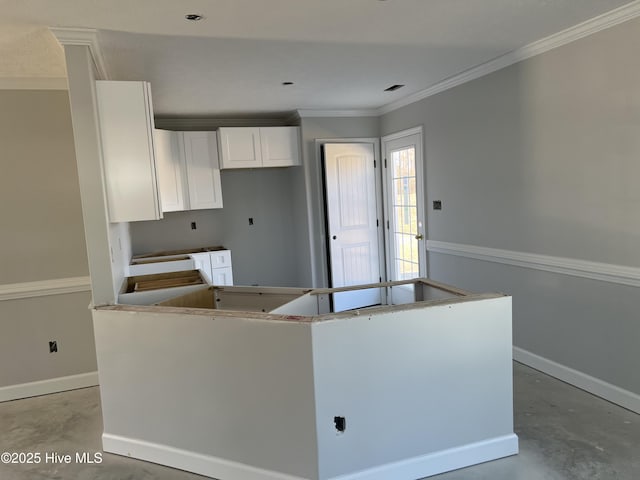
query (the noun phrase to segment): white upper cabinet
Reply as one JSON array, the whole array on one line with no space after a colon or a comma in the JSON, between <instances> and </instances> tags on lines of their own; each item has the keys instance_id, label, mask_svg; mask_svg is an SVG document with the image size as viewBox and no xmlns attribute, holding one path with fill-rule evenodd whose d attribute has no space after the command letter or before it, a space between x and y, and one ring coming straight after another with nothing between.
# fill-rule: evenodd
<instances>
[{"instance_id":1,"label":"white upper cabinet","mask_svg":"<svg viewBox=\"0 0 640 480\"><path fill-rule=\"evenodd\" d=\"M187 179L190 210L222 208L223 204L216 132L180 132L183 142Z\"/></svg>"},{"instance_id":2,"label":"white upper cabinet","mask_svg":"<svg viewBox=\"0 0 640 480\"><path fill-rule=\"evenodd\" d=\"M155 135L157 151L159 181L162 201L162 208L163 212L219 208L223 208L222 191L219 165L216 133L212 131L179 132L164 130L156 130Z\"/></svg>"},{"instance_id":3,"label":"white upper cabinet","mask_svg":"<svg viewBox=\"0 0 640 480\"><path fill-rule=\"evenodd\" d=\"M259 129L260 131L260 136L262 159L262 167L278 167L295 166L300 164L299 157L299 127L263 127Z\"/></svg>"},{"instance_id":4,"label":"white upper cabinet","mask_svg":"<svg viewBox=\"0 0 640 480\"><path fill-rule=\"evenodd\" d=\"M177 132L166 130L155 129L154 134L156 158L158 173L158 180L161 196L162 212L181 211L186 210L185 193L187 190L186 168L184 164L184 156L180 151L182 147Z\"/></svg>"},{"instance_id":5,"label":"white upper cabinet","mask_svg":"<svg viewBox=\"0 0 640 480\"><path fill-rule=\"evenodd\" d=\"M260 129L249 127L227 127L218 129L219 135L220 147L222 168L257 168L262 166L262 160L260 144Z\"/></svg>"},{"instance_id":6,"label":"white upper cabinet","mask_svg":"<svg viewBox=\"0 0 640 480\"><path fill-rule=\"evenodd\" d=\"M150 87L147 82L121 81L96 81L97 102L103 157L105 184L110 222L114 223L147 220L156 220L162 218L162 214L157 181L153 135L154 123Z\"/></svg>"},{"instance_id":7,"label":"white upper cabinet","mask_svg":"<svg viewBox=\"0 0 640 480\"><path fill-rule=\"evenodd\" d=\"M283 167L300 165L299 127L223 127L218 130L218 136L220 144L221 168L225 169L238 168Z\"/></svg>"}]
</instances>

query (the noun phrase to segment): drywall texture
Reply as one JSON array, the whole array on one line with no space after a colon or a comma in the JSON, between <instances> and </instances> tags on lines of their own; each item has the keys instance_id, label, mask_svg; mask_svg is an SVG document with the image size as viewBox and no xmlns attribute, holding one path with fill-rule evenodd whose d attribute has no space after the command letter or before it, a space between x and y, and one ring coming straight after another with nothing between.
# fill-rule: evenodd
<instances>
[{"instance_id":1,"label":"drywall texture","mask_svg":"<svg viewBox=\"0 0 640 480\"><path fill-rule=\"evenodd\" d=\"M0 301L0 327L2 331L0 338L0 387L20 384L97 371L92 321L88 307L91 299L90 291L70 294ZM49 341L57 341L58 353L49 353Z\"/></svg>"},{"instance_id":2,"label":"drywall texture","mask_svg":"<svg viewBox=\"0 0 640 480\"><path fill-rule=\"evenodd\" d=\"M225 170L221 173L224 209L217 209L166 213L164 220L148 222L132 222L130 226L133 254L140 254L159 250L221 245L231 250L234 282L239 285L299 286L297 261L306 261L291 253L295 251L295 229L301 227L294 224L293 217L292 175L302 167ZM191 230L191 222L196 222L197 230ZM253 224L248 223L251 217Z\"/></svg>"},{"instance_id":3,"label":"drywall texture","mask_svg":"<svg viewBox=\"0 0 640 480\"><path fill-rule=\"evenodd\" d=\"M3 223L0 256L0 284L5 284L88 275L87 258L83 226L68 95L66 91L0 90L0 144L2 148L2 173L0 177L0 217Z\"/></svg>"},{"instance_id":4,"label":"drywall texture","mask_svg":"<svg viewBox=\"0 0 640 480\"><path fill-rule=\"evenodd\" d=\"M294 212L297 235L297 256L305 261L300 263L299 276L301 286L328 287L328 278L326 264L326 251L324 233L324 208L322 180L322 166L316 150L316 140L323 139L379 138L379 119L375 117L340 117L336 118L322 117L301 118L302 151L304 166L304 179L298 178L295 183L300 186L304 180L305 192L298 191L296 204Z\"/></svg>"},{"instance_id":5,"label":"drywall texture","mask_svg":"<svg viewBox=\"0 0 640 480\"><path fill-rule=\"evenodd\" d=\"M436 199L444 202L442 211L428 210L428 239L630 266L640 267L640 223L636 221L640 210L639 161L640 62L636 51L640 36L640 20L636 19L590 36L382 116L381 122L382 135L424 124L425 140L427 207ZM499 289L514 295L514 331L515 345L639 394L640 390L636 369L640 355L629 339L640 339L640 322L630 303L637 289L550 274L431 254L429 271L432 278L473 290Z\"/></svg>"}]
</instances>

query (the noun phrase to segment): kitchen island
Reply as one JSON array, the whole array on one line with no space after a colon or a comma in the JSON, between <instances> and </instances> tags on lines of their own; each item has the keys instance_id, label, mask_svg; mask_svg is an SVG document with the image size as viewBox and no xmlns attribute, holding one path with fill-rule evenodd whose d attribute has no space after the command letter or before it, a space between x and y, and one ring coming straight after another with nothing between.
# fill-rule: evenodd
<instances>
[{"instance_id":1,"label":"kitchen island","mask_svg":"<svg viewBox=\"0 0 640 480\"><path fill-rule=\"evenodd\" d=\"M93 311L104 421L103 450L171 466L224 480L363 479L411 480L514 454L518 451L517 436L513 433L511 344L511 298L500 294L473 294L424 279L410 281L318 290L259 287L208 287L154 306L97 306ZM379 288L384 304L345 312L332 312L333 296L370 288Z\"/></svg>"}]
</instances>

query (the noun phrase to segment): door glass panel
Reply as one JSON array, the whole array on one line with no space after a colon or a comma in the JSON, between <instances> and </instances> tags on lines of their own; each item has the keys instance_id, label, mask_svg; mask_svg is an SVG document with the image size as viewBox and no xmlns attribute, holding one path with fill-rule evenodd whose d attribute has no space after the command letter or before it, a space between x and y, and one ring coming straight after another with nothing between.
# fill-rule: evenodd
<instances>
[{"instance_id":1,"label":"door glass panel","mask_svg":"<svg viewBox=\"0 0 640 480\"><path fill-rule=\"evenodd\" d=\"M392 188L391 197L393 202L392 215L395 242L393 256L393 263L395 267L395 280L402 280L414 278L419 276L419 257L417 236L419 232L418 228L416 182L415 147L411 146L407 148L391 151L391 169L392 175L391 182Z\"/></svg>"}]
</instances>

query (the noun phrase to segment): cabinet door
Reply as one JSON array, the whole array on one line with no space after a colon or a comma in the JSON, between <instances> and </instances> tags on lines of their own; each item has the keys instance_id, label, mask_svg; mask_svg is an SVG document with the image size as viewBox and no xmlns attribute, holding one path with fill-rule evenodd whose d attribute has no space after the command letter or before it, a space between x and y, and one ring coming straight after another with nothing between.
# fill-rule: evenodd
<instances>
[{"instance_id":1,"label":"cabinet door","mask_svg":"<svg viewBox=\"0 0 640 480\"><path fill-rule=\"evenodd\" d=\"M221 182L217 150L217 141L215 132L179 132L183 140L189 199L189 209L210 209L223 207Z\"/></svg>"},{"instance_id":2,"label":"cabinet door","mask_svg":"<svg viewBox=\"0 0 640 480\"><path fill-rule=\"evenodd\" d=\"M233 284L232 267L228 267L226 268L222 268L212 269L212 280L211 284L219 286L232 286Z\"/></svg>"},{"instance_id":3,"label":"cabinet door","mask_svg":"<svg viewBox=\"0 0 640 480\"><path fill-rule=\"evenodd\" d=\"M262 163L263 167L278 167L295 166L300 164L299 143L299 127L261 127L260 132Z\"/></svg>"},{"instance_id":4,"label":"cabinet door","mask_svg":"<svg viewBox=\"0 0 640 480\"><path fill-rule=\"evenodd\" d=\"M153 141L153 130L154 124L149 84L145 82L119 81L96 81L97 102L103 157L105 183L110 222L114 223L147 220L156 220L162 218L161 206L158 190Z\"/></svg>"},{"instance_id":5,"label":"cabinet door","mask_svg":"<svg viewBox=\"0 0 640 480\"><path fill-rule=\"evenodd\" d=\"M211 263L212 269L221 268L232 267L231 260L231 254L230 250L221 250L215 251L210 253L211 259Z\"/></svg>"},{"instance_id":6,"label":"cabinet door","mask_svg":"<svg viewBox=\"0 0 640 480\"><path fill-rule=\"evenodd\" d=\"M251 127L226 127L218 129L218 135L220 144L221 164L221 168L225 169L234 168L257 168L262 166L262 156L260 144L260 129Z\"/></svg>"},{"instance_id":7,"label":"cabinet door","mask_svg":"<svg viewBox=\"0 0 640 480\"><path fill-rule=\"evenodd\" d=\"M178 211L188 210L187 187L183 153L179 144L179 137L177 132L155 129L154 132L155 150L158 173L158 181L163 212Z\"/></svg>"}]
</instances>

